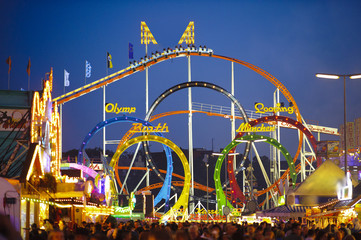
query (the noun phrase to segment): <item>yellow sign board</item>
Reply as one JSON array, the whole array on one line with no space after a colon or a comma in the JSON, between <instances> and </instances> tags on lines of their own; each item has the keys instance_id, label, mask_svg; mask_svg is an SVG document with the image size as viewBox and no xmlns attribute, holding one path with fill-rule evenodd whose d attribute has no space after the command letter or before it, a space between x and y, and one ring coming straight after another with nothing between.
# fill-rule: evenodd
<instances>
[{"instance_id":1,"label":"yellow sign board","mask_svg":"<svg viewBox=\"0 0 361 240\"><path fill-rule=\"evenodd\" d=\"M195 43L194 38L194 23L192 20L188 25L186 29L178 43L178 44L182 44L184 40L186 43L187 44L193 44Z\"/></svg>"},{"instance_id":2,"label":"yellow sign board","mask_svg":"<svg viewBox=\"0 0 361 240\"><path fill-rule=\"evenodd\" d=\"M266 126L263 124L262 124L259 126L253 126L253 127L248 123L242 123L236 131L237 132L268 132L275 131L275 126Z\"/></svg>"},{"instance_id":3,"label":"yellow sign board","mask_svg":"<svg viewBox=\"0 0 361 240\"><path fill-rule=\"evenodd\" d=\"M112 112L117 114L122 113L133 113L137 110L136 109L135 107L119 107L118 109L118 103L114 104L112 103L108 103L107 105L106 103L105 110L107 113L111 113Z\"/></svg>"},{"instance_id":4,"label":"yellow sign board","mask_svg":"<svg viewBox=\"0 0 361 240\"><path fill-rule=\"evenodd\" d=\"M255 107L256 111L256 113L273 113L282 112L286 112L290 114L293 114L294 110L294 107L281 107L281 104L279 103L277 103L276 107L265 107L263 103L256 103L254 107Z\"/></svg>"},{"instance_id":5,"label":"yellow sign board","mask_svg":"<svg viewBox=\"0 0 361 240\"><path fill-rule=\"evenodd\" d=\"M148 27L144 21L142 21L141 24L141 44L149 44L151 41L153 44L157 44L157 43L154 37L150 31Z\"/></svg>"},{"instance_id":6,"label":"yellow sign board","mask_svg":"<svg viewBox=\"0 0 361 240\"><path fill-rule=\"evenodd\" d=\"M139 132L143 133L144 132L150 133L159 132L169 132L167 124L165 122L162 126L160 122L157 126L143 126L143 124L141 123L133 123L133 125L134 127L129 131L135 133Z\"/></svg>"}]
</instances>

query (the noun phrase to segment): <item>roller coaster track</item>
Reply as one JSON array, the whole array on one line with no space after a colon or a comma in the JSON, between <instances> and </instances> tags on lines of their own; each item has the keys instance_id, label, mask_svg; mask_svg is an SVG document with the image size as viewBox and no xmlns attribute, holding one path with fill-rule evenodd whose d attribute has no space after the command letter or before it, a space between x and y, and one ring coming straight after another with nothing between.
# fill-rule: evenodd
<instances>
[{"instance_id":1,"label":"roller coaster track","mask_svg":"<svg viewBox=\"0 0 361 240\"><path fill-rule=\"evenodd\" d=\"M53 104L62 104L77 98L102 87L138 72L143 71L147 68L161 62L175 58L181 57L194 56L211 57L236 63L251 69L265 78L277 88L278 88L288 101L293 103L297 121L303 122L299 109L292 95L282 83L276 78L266 71L250 63L237 59L215 54L213 54L213 50L199 47L199 49L193 47L183 48L181 47L174 50L169 49L165 50L161 53L151 54L151 57L145 57L145 59L139 62L135 62L128 67L110 75L79 88L53 99ZM294 163L297 159L302 147L303 136L301 133L299 139L300 144L294 157Z\"/></svg>"},{"instance_id":2,"label":"roller coaster track","mask_svg":"<svg viewBox=\"0 0 361 240\"><path fill-rule=\"evenodd\" d=\"M121 170L127 170L130 168L127 166L116 166L116 169ZM133 170L140 170L147 171L147 168L145 167L132 167ZM174 173L172 173L172 176L174 176L180 179L184 180L185 178L182 176L178 174ZM165 174L166 172L165 170L159 169L160 172ZM152 169L148 169L151 171L152 171Z\"/></svg>"},{"instance_id":3,"label":"roller coaster track","mask_svg":"<svg viewBox=\"0 0 361 240\"><path fill-rule=\"evenodd\" d=\"M273 184L267 188L258 192L254 195L258 196L262 195L272 190L275 192L279 192L278 187L279 184L281 179L282 179L284 183L289 173L289 169L287 169L287 171ZM187 110L181 110L179 111L173 111L161 113L153 116L150 120L150 122L151 122L160 118L173 115L182 114L186 114L190 112ZM231 117L230 115L214 113L211 113L203 111L196 111L194 110L191 112L196 113L201 113L206 114L211 116L215 116L227 118ZM132 128L123 136L124 137L120 140L119 145L123 144L134 135L134 132L131 132ZM122 184L120 180L118 172L116 170L116 178L119 184ZM296 167L296 172L300 171L301 166L299 163ZM146 168L134 168L134 167L131 169L138 170L146 170ZM184 177L177 175L173 173L173 176L175 176L181 179L184 179ZM129 167L119 167L119 166L116 168L121 169L129 169ZM235 116L236 119L242 119L242 117ZM162 170L159 171L166 174L166 171ZM270 124L274 124L276 123L270 122ZM312 163L313 159L312 157L311 161ZM251 119L249 120L253 120L255 119Z\"/></svg>"},{"instance_id":4,"label":"roller coaster track","mask_svg":"<svg viewBox=\"0 0 361 240\"><path fill-rule=\"evenodd\" d=\"M162 187L164 183L162 182L158 182L160 183L153 184L143 188L137 191L137 194L141 194L141 192L151 190L157 189ZM207 192L207 187L203 185L196 182L194 182L194 187L199 190ZM184 182L182 181L172 181L172 186L184 187ZM146 167L132 167L133 171L134 170L146 171L147 169ZM176 177L182 180L184 180L184 176L174 173L172 173L172 176ZM120 170L127 170L130 168L126 166L117 166L116 168ZM208 192L210 193L215 191L215 189L210 187L208 187ZM162 173L166 173L166 171L161 169L158 170ZM231 195L229 194L227 194L227 198L231 199ZM150 169L148 170L152 171L152 169Z\"/></svg>"},{"instance_id":5,"label":"roller coaster track","mask_svg":"<svg viewBox=\"0 0 361 240\"><path fill-rule=\"evenodd\" d=\"M143 188L137 191L136 194L141 194L141 192L155 189L160 188L162 187L163 183L161 182L159 183L153 184L148 186L148 187ZM194 182L194 188L198 189L202 191L207 191L207 187L196 182ZM182 181L172 181L172 186L184 187L184 182ZM214 191L216 189L208 187L208 192L210 193Z\"/></svg>"},{"instance_id":6,"label":"roller coaster track","mask_svg":"<svg viewBox=\"0 0 361 240\"><path fill-rule=\"evenodd\" d=\"M169 48L161 53L152 54L152 57L147 57L140 62L134 62L131 66L105 77L70 92L53 99L53 104L63 104L86 94L109 84L117 81L138 72L143 71L147 68L161 62L175 58L180 57L194 56L211 57L236 63L251 69L265 78L281 91L285 98L290 102L292 102L297 120L302 123L302 117L298 107L292 95L282 83L276 78L266 71L254 65L244 61L224 56L213 54L213 50L210 49L189 47L187 48L182 48L171 50ZM295 163L302 148L303 134L300 134L298 148L293 160ZM284 179L287 177L287 170L281 178ZM280 179L271 186L276 186Z\"/></svg>"}]
</instances>

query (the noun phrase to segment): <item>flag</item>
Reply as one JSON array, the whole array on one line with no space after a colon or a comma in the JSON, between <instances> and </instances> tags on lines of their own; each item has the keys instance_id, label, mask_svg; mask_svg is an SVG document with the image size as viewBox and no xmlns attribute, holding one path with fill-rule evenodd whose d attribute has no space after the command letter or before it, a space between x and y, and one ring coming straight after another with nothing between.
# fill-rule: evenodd
<instances>
[{"instance_id":1,"label":"flag","mask_svg":"<svg viewBox=\"0 0 361 240\"><path fill-rule=\"evenodd\" d=\"M66 87L70 86L70 84L69 77L70 73L68 73L64 68L64 86Z\"/></svg>"},{"instance_id":2,"label":"flag","mask_svg":"<svg viewBox=\"0 0 361 240\"><path fill-rule=\"evenodd\" d=\"M26 69L28 76L30 76L30 72L31 64L30 57L29 59L27 67L27 71Z\"/></svg>"},{"instance_id":3,"label":"flag","mask_svg":"<svg viewBox=\"0 0 361 240\"><path fill-rule=\"evenodd\" d=\"M87 60L86 63L86 70L85 74L86 78L90 78L91 76L91 66L89 62Z\"/></svg>"},{"instance_id":4,"label":"flag","mask_svg":"<svg viewBox=\"0 0 361 240\"><path fill-rule=\"evenodd\" d=\"M133 46L130 42L129 45L128 49L129 55L129 59L133 59Z\"/></svg>"},{"instance_id":5,"label":"flag","mask_svg":"<svg viewBox=\"0 0 361 240\"><path fill-rule=\"evenodd\" d=\"M6 59L6 63L9 65L8 74L9 74L11 70L11 57L9 56L7 60Z\"/></svg>"},{"instance_id":6,"label":"flag","mask_svg":"<svg viewBox=\"0 0 361 240\"><path fill-rule=\"evenodd\" d=\"M112 57L110 53L108 51L107 53L107 67L109 68L113 68L113 65L111 59L112 61Z\"/></svg>"}]
</instances>

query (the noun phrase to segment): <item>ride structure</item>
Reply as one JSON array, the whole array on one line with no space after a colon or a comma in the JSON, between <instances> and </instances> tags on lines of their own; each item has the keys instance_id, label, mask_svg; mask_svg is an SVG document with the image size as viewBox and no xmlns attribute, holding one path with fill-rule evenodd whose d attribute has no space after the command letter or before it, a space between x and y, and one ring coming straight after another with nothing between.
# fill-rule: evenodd
<instances>
[{"instance_id":1,"label":"ride structure","mask_svg":"<svg viewBox=\"0 0 361 240\"><path fill-rule=\"evenodd\" d=\"M278 178L271 182L263 169L264 174L268 188L258 192L258 196L265 193L271 192L271 196L264 201L261 206L271 197L276 204L275 195L279 194L278 187L281 181L291 177L293 186L296 182L296 176L300 170L304 180L307 164L312 168L312 163L315 159L316 141L303 118L297 105L291 94L279 80L264 70L252 64L233 58L215 54L213 50L202 46L198 48L192 45L185 47L180 45L173 49L168 48L160 52L156 51L149 56L146 49L146 56L139 61L132 61L129 67L93 82L53 99L54 108L100 88L104 91L106 86L126 77L146 70L146 115L143 120L124 116L106 120L103 116L103 121L90 131L84 140L79 151L79 161L83 160L86 145L93 135L102 129L105 137L104 127L117 122L139 122L148 127L151 121L174 114L167 112L152 116L156 108L165 98L173 93L188 88L188 110L177 111L177 114L188 114L189 153L193 151L192 114L198 112L205 113L205 111L195 110L192 105L190 89L198 87L207 88L221 93L231 100L232 106L230 114L206 112L209 115L227 117L232 121L232 135L233 141L222 151L222 155L218 159L214 175L218 207L222 212L222 206L233 208L232 204L238 200L245 203L245 197L236 180L236 175L244 171L244 162L252 148L259 159L254 141L263 140L271 145L286 158L289 168L281 177L279 164ZM150 135L146 133L139 137L131 138L133 134L130 129L119 142L116 152L109 164L113 186L113 196L119 193L126 192L118 175L116 170L120 169L118 162L119 156L131 145L139 143L131 163L128 168L127 179L130 171L133 167L133 163L140 146L142 144L147 157L146 162L146 173L141 181L148 177L151 170L164 182L154 204L156 205L163 199L168 206L172 186L183 186L181 197L171 209L164 215L163 220L172 218L177 220L177 215L182 211L182 220L186 220L187 211L189 198L195 199L194 192L194 187L203 188L194 182L193 167L193 157L191 153L188 158L189 162L170 140L163 138L161 134ZM234 62L257 73L270 82L276 87L277 92L281 92L292 106L297 120L276 113L272 116L267 116L251 120L234 94L234 70L233 66ZM148 69L156 64L180 57L188 57L188 82L177 84L161 93L148 110ZM209 82L191 81L190 56L211 57L231 62L232 70L232 92ZM254 135L249 132L243 133L234 136L234 119L240 119L245 123L255 126L260 123L269 123L277 126L278 132L281 127L280 123L286 123L298 130L299 136L297 150L292 160L290 153L280 144L279 137L272 138L264 136ZM148 141L162 142L167 158L167 169L164 178L162 175L163 171L157 168L151 156ZM241 163L237 166L234 156L228 156L227 170L230 179L222 184L220 180L220 166L228 153L234 153L235 147L241 142L246 144ZM172 182L173 167L170 148L181 158L184 169L190 169L185 175L184 183ZM194 23L192 22L188 27L179 44L183 42L194 45ZM145 40L146 48L149 41L155 40L148 27L142 23L142 40L146 33L150 40ZM226 199L227 194L223 190L228 184L231 188L230 201ZM304 158L305 144L309 147L311 153L309 158ZM154 189L158 184L150 185L147 180L146 189ZM301 153L301 163L295 168L296 160ZM118 192L115 179L122 190ZM234 106L239 112L239 116L236 116ZM279 104L279 95L274 104ZM171 142L172 146L165 144ZM303 135L307 135L306 141Z\"/></svg>"}]
</instances>

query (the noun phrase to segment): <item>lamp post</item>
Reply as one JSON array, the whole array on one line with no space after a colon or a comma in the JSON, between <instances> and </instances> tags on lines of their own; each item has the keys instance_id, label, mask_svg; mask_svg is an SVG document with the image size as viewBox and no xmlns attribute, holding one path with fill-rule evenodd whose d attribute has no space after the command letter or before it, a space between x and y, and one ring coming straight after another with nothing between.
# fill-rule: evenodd
<instances>
[{"instance_id":1,"label":"lamp post","mask_svg":"<svg viewBox=\"0 0 361 240\"><path fill-rule=\"evenodd\" d=\"M208 189L209 185L208 172L209 162L209 158L208 154L205 154L203 161L205 163L206 169L206 173L207 189L207 194L206 196L207 200L206 204L207 208L207 223L209 219L209 213L208 215L209 207L209 191Z\"/></svg>"},{"instance_id":2,"label":"lamp post","mask_svg":"<svg viewBox=\"0 0 361 240\"><path fill-rule=\"evenodd\" d=\"M344 92L343 90L344 98L344 152L345 170L345 174L347 177L347 151L346 125L347 124L346 117L346 77L348 77L351 79L357 79L361 78L361 74L329 74L319 73L315 76L319 78L332 79L338 79L341 77L343 78L343 82L344 82L343 86Z\"/></svg>"}]
</instances>

